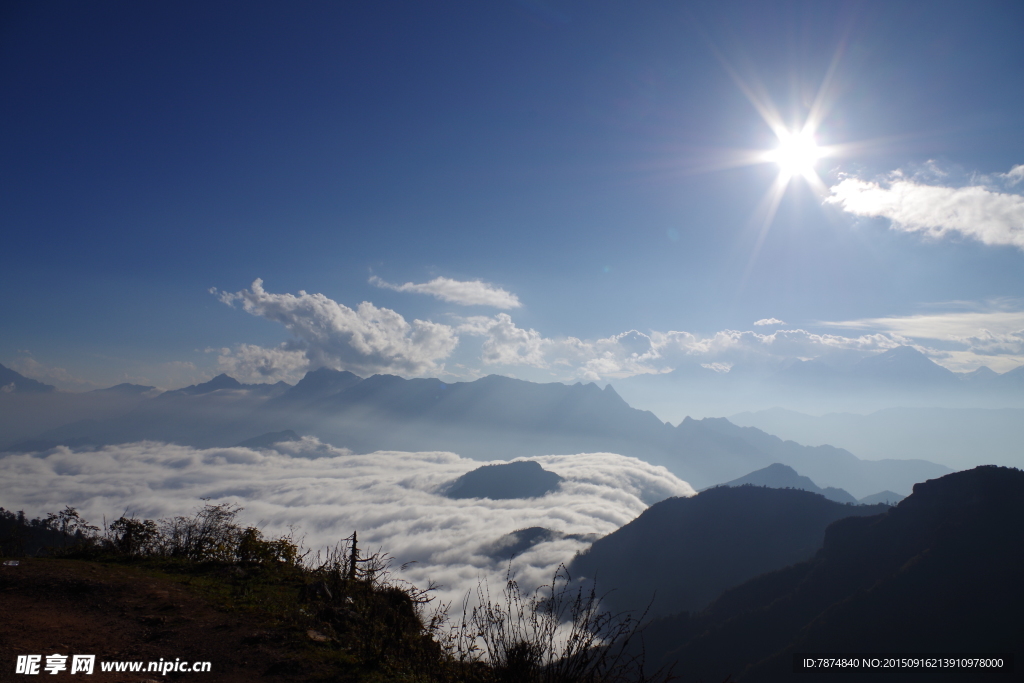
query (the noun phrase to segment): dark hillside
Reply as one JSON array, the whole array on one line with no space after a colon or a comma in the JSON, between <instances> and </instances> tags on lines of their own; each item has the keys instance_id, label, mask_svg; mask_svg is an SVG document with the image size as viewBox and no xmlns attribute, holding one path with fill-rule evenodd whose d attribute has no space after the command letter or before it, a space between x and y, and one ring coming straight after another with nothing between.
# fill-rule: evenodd
<instances>
[{"instance_id":1,"label":"dark hillside","mask_svg":"<svg viewBox=\"0 0 1024 683\"><path fill-rule=\"evenodd\" d=\"M812 557L822 544L827 526L843 517L876 515L886 510L886 506L859 506L840 504L813 493L799 490L745 486L713 488L690 498L672 498L653 505L632 522L594 543L587 553L577 556L568 568L574 577L596 578L602 589L613 591L604 599L612 610L643 610L657 593L651 608L652 616L701 609L727 589L753 577Z\"/></svg>"},{"instance_id":2,"label":"dark hillside","mask_svg":"<svg viewBox=\"0 0 1024 683\"><path fill-rule=\"evenodd\" d=\"M672 617L654 623L648 631L648 653L655 649L665 661L678 660L682 668L705 680L720 680L731 672L742 681L792 680L792 652L971 653L1014 653L1019 666L1024 650L1024 587L1020 572L1024 562L1024 471L987 465L916 485L912 495L881 516L845 518L828 527L822 549L810 561L757 578L724 594L701 615ZM903 670L889 677L872 671L871 680L1005 680L1000 678L931 671L915 675Z\"/></svg>"}]
</instances>

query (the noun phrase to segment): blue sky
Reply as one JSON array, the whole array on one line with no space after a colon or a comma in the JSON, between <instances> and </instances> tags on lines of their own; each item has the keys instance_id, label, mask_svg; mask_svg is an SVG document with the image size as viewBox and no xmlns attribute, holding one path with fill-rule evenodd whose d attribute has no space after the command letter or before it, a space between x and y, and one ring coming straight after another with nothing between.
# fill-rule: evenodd
<instances>
[{"instance_id":1,"label":"blue sky","mask_svg":"<svg viewBox=\"0 0 1024 683\"><path fill-rule=\"evenodd\" d=\"M0 363L64 388L79 390L126 381L169 387L199 381L225 369L247 381L293 380L317 365L459 380L496 372L540 380L607 380L692 366L718 373L745 362L866 354L909 342L954 371L988 365L1003 372L1024 363L1024 94L1024 7L1017 3L781 2L520 2L485 3L7 3L0 17L0 215L4 247L0 254ZM815 161L816 185L798 175L780 188L774 215L764 207L780 172L776 163L739 164L777 146L778 138L763 115L766 104L791 131L815 113L817 145L836 154Z\"/></svg>"}]
</instances>

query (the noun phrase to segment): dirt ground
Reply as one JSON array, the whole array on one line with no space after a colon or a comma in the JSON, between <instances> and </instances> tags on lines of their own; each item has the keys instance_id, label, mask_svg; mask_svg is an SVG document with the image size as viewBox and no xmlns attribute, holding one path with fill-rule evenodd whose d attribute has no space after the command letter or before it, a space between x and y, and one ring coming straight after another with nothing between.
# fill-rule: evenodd
<instances>
[{"instance_id":1,"label":"dirt ground","mask_svg":"<svg viewBox=\"0 0 1024 683\"><path fill-rule=\"evenodd\" d=\"M309 658L296 654L312 646L298 641L304 636L262 626L255 615L220 612L194 590L168 579L158 578L136 568L75 560L21 559L16 567L0 565L0 681L95 681L105 683L138 683L151 681L242 682L258 680L295 681L319 677L307 669ZM149 662L163 660L210 661L211 672L170 672L164 675L144 671ZM142 673L102 673L101 661L145 661ZM17 655L43 655L39 675L15 674ZM69 674L73 654L96 654L94 674ZM54 675L43 670L48 654L68 655L67 670Z\"/></svg>"}]
</instances>

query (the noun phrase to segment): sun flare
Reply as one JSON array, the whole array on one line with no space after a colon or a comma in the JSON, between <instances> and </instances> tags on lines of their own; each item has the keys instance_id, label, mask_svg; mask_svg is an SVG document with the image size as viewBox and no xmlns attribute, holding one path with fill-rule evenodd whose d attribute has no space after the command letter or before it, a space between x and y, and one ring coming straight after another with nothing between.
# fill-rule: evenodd
<instances>
[{"instance_id":1,"label":"sun flare","mask_svg":"<svg viewBox=\"0 0 1024 683\"><path fill-rule=\"evenodd\" d=\"M807 131L793 132L787 131L779 134L779 144L775 149L767 153L766 160L776 163L783 174L788 177L797 176L807 177L814 173L815 164L822 156L822 149L816 144L813 133Z\"/></svg>"}]
</instances>

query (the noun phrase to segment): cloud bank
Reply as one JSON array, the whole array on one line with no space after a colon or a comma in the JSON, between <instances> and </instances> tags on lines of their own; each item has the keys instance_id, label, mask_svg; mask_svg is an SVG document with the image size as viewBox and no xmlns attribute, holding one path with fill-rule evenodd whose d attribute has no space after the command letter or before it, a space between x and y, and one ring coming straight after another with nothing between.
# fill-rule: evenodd
<instances>
[{"instance_id":1,"label":"cloud bank","mask_svg":"<svg viewBox=\"0 0 1024 683\"><path fill-rule=\"evenodd\" d=\"M496 286L479 280L467 281L459 281L443 277L438 277L426 283L416 284L410 282L400 285L389 283L376 276L371 276L368 282L378 287L400 292L411 292L431 295L441 300L466 306L473 305L489 306L501 309L521 308L522 304L516 295Z\"/></svg>"},{"instance_id":2,"label":"cloud bank","mask_svg":"<svg viewBox=\"0 0 1024 683\"><path fill-rule=\"evenodd\" d=\"M190 513L204 498L243 505L242 523L257 524L271 534L284 534L294 524L308 548L329 545L357 530L365 548L381 548L395 557L396 564L415 562L400 575L422 587L432 580L445 585L440 597L457 605L481 577L498 587L503 584L508 562L489 557L484 550L505 534L535 525L568 534L607 534L633 519L652 503L670 496L692 495L692 488L665 470L635 459L613 454L554 455L532 458L566 479L560 490L536 500L447 499L435 493L441 486L483 463L440 452L422 453L380 452L358 456L309 438L259 451L242 448L199 449L153 442L133 443L79 452L62 446L43 453L10 455L0 460L0 480L5 482L2 506L35 515L73 505L93 524L120 514L127 508L137 516L151 518ZM560 562L566 562L586 544L565 538L536 545L513 560L512 567L526 587L544 584Z\"/></svg>"},{"instance_id":3,"label":"cloud bank","mask_svg":"<svg viewBox=\"0 0 1024 683\"><path fill-rule=\"evenodd\" d=\"M883 181L868 181L853 177L846 177L830 188L831 194L825 201L857 216L888 218L894 229L907 232L919 232L934 238L943 238L953 233L991 245L1009 245L1024 250L1024 196L977 184L960 187L927 184L906 177L898 170ZM1024 166L1015 166L1010 172L985 179L998 181L1007 189L1019 184L1024 175Z\"/></svg>"},{"instance_id":4,"label":"cloud bank","mask_svg":"<svg viewBox=\"0 0 1024 683\"><path fill-rule=\"evenodd\" d=\"M237 359L224 361L265 368L265 373L276 367L272 354L284 351L299 351L304 355L310 368L326 366L346 369L361 375L388 373L416 376L439 373L442 369L439 362L450 355L459 340L450 326L416 319L411 324L397 312L365 302L352 309L321 294L310 294L300 290L298 295L269 293L264 289L262 280L256 279L249 289L233 293L210 290L229 306L239 301L246 312L281 323L294 335L295 339L276 350L262 350L262 358L258 347L247 347Z\"/></svg>"},{"instance_id":5,"label":"cloud bank","mask_svg":"<svg viewBox=\"0 0 1024 683\"><path fill-rule=\"evenodd\" d=\"M684 331L629 331L589 340L572 337L547 337L534 328L520 328L509 313L456 318L453 326L415 319L411 324L397 312L364 301L355 310L319 294L270 294L257 279L249 290L232 293L213 291L227 304L241 303L245 311L283 324L295 338L273 349L246 344L218 350L218 369L246 382L297 381L308 370L324 366L351 371L362 376L384 373L406 376L437 376L450 379L472 379L495 372L512 375L525 370L538 380L596 381L670 372L687 366L724 374L737 367L773 370L792 358L850 361L910 343L937 362L955 370L972 370L983 364L1004 372L1024 362L1024 312L1014 309L1014 301L986 310L816 323L822 326L860 331L858 336L818 333L800 328L778 329L769 334L752 330L723 330L707 336ZM452 357L461 340L478 340L479 352L463 346L460 356ZM755 321L755 329L786 324L775 317ZM939 346L924 343L940 340Z\"/></svg>"}]
</instances>

